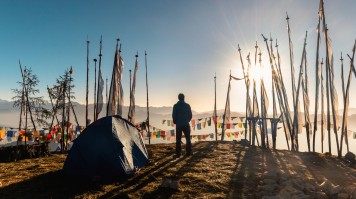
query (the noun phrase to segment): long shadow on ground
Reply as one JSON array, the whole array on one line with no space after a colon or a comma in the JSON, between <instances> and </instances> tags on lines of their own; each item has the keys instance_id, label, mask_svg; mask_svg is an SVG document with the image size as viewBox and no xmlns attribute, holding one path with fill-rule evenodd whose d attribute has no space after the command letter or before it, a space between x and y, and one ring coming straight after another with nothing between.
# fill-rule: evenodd
<instances>
[{"instance_id":1,"label":"long shadow on ground","mask_svg":"<svg viewBox=\"0 0 356 199\"><path fill-rule=\"evenodd\" d=\"M150 183L158 181L158 179L163 178L164 174L169 168L174 167L189 158L185 157L181 158L176 161L172 161L172 157L167 154L166 158L160 161L156 161L156 164L152 166L148 166L151 167L143 173L139 174L121 186L107 193L100 198L121 198L127 196L131 193L138 191L146 186ZM143 193L141 198L168 198L173 195L176 191L172 189L163 188L159 186L155 191L148 193ZM173 178L177 179L180 172L177 172L177 175ZM198 144L193 145L194 148L198 146L201 143L196 143ZM198 157L200 152L193 155ZM174 150L171 150L172 155Z\"/></svg>"},{"instance_id":2,"label":"long shadow on ground","mask_svg":"<svg viewBox=\"0 0 356 199\"><path fill-rule=\"evenodd\" d=\"M256 171L258 167L257 162L252 162L251 156L256 156L256 147L241 147L243 146L237 147L235 143L235 151L240 151L236 155L237 160L235 170L231 177L230 189L229 198L256 198L256 193L254 189L257 185L255 182L258 180L252 180L257 178Z\"/></svg>"},{"instance_id":3,"label":"long shadow on ground","mask_svg":"<svg viewBox=\"0 0 356 199\"><path fill-rule=\"evenodd\" d=\"M111 183L110 180L103 182L98 183L90 179L78 178L69 178L62 174L60 170L58 171L50 172L40 175L34 177L30 179L16 183L10 185L1 189L0 190L0 198L72 198L83 193L94 192L102 190L102 184Z\"/></svg>"}]
</instances>

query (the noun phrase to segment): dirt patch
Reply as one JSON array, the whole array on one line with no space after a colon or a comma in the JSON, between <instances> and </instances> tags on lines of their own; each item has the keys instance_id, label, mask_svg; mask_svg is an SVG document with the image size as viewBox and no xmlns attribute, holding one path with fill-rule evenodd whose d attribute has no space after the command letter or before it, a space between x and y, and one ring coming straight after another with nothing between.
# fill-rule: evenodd
<instances>
[{"instance_id":1,"label":"dirt patch","mask_svg":"<svg viewBox=\"0 0 356 199\"><path fill-rule=\"evenodd\" d=\"M320 198L324 195L330 197L343 196L351 197L352 194L356 194L356 171L354 166L343 160L332 157L325 157L316 153L302 153L278 150L274 151L241 146L235 142L198 142L193 145L194 155L177 159L173 158L175 149L173 144L160 144L147 146L150 156L150 163L133 176L121 179L103 179L99 178L83 179L75 179L66 177L60 172L66 157L66 154L54 154L48 157L30 159L9 163L0 163L0 198L267 198L271 197L276 198Z\"/></svg>"}]
</instances>

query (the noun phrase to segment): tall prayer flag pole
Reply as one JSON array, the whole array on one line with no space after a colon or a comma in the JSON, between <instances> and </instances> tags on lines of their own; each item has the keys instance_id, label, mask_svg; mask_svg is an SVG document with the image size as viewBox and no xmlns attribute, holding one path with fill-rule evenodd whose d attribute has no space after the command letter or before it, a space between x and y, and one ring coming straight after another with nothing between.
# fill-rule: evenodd
<instances>
[{"instance_id":1,"label":"tall prayer flag pole","mask_svg":"<svg viewBox=\"0 0 356 199\"><path fill-rule=\"evenodd\" d=\"M103 105L103 98L102 94L103 90L103 86L104 82L103 82L101 69L102 63L102 37L101 35L100 44L99 62L98 78L97 91L97 95L96 97L97 101L95 116L95 121L97 120L100 113L102 109Z\"/></svg>"},{"instance_id":2,"label":"tall prayer flag pole","mask_svg":"<svg viewBox=\"0 0 356 199\"><path fill-rule=\"evenodd\" d=\"M285 93L285 88L283 79L281 71L281 63L279 51L278 47L279 47L278 43L276 38L276 44L275 46L277 50L277 59L278 63L275 63L276 67L276 70L272 69L272 87L273 97L275 97L275 90L280 89L284 91L282 94L279 104L280 108L281 116L283 119L283 124L288 151L289 149L290 151L289 140L291 130L288 124L291 124L288 122L291 122L290 118L289 109L289 105L286 92ZM280 118L276 119L277 117L277 112L276 107L274 107L274 111L275 113L273 117L274 119L275 117L274 124L275 128L274 131L276 137L276 134L278 122ZM271 52L270 57L271 68L272 66L273 68L273 63L274 57L273 52ZM275 106L276 100L273 102ZM278 98L278 91L277 93L277 100ZM275 82L274 80L279 80Z\"/></svg>"},{"instance_id":3,"label":"tall prayer flag pole","mask_svg":"<svg viewBox=\"0 0 356 199\"><path fill-rule=\"evenodd\" d=\"M301 61L299 76L298 81L298 85L295 98L294 110L293 129L294 134L296 139L296 145L295 149L298 151L299 150L298 141L298 134L300 129L299 118L299 92L302 84L303 76L303 65L305 61L306 55L306 50L307 30L305 36L303 49Z\"/></svg>"},{"instance_id":4,"label":"tall prayer flag pole","mask_svg":"<svg viewBox=\"0 0 356 199\"><path fill-rule=\"evenodd\" d=\"M136 60L135 61L135 65L133 77L131 90L130 97L130 105L128 115L128 120L132 123L134 124L135 122L135 98L134 93L135 95L136 81L136 76L138 68L138 51L137 54L135 56Z\"/></svg>"},{"instance_id":5,"label":"tall prayer flag pole","mask_svg":"<svg viewBox=\"0 0 356 199\"><path fill-rule=\"evenodd\" d=\"M106 93L105 97L106 97L105 101L108 102L108 79L106 76Z\"/></svg>"},{"instance_id":6,"label":"tall prayer flag pole","mask_svg":"<svg viewBox=\"0 0 356 199\"><path fill-rule=\"evenodd\" d=\"M72 65L69 72L70 72L69 80L68 93L68 106L67 121L66 125L67 135L66 145L68 145L69 134L69 130L70 116L70 103L71 105L70 98L70 91L72 76L73 70ZM65 99L66 95L64 92L64 97Z\"/></svg>"},{"instance_id":7,"label":"tall prayer flag pole","mask_svg":"<svg viewBox=\"0 0 356 199\"><path fill-rule=\"evenodd\" d=\"M66 69L63 85L60 86L63 86L63 95L62 93L63 97L63 101L62 118L62 122L61 139L61 153L63 153L64 149L64 138L65 138L64 134L65 122L66 118L64 117L66 117L65 112L65 104L66 89L68 78L67 70Z\"/></svg>"},{"instance_id":8,"label":"tall prayer flag pole","mask_svg":"<svg viewBox=\"0 0 356 199\"><path fill-rule=\"evenodd\" d=\"M229 119L230 115L229 113L227 117L227 111L231 112L230 111L230 98L229 94L230 96L231 84L231 71L230 69L229 81L227 95L225 107L223 118L222 130L221 141L225 140L224 139L225 130L225 126L227 126L227 123L226 123L230 118Z\"/></svg>"},{"instance_id":9,"label":"tall prayer flag pole","mask_svg":"<svg viewBox=\"0 0 356 199\"><path fill-rule=\"evenodd\" d=\"M86 84L86 107L85 118L85 122L86 126L90 125L88 123L88 103L89 87L89 45L90 41L88 40L88 36L87 39L87 63Z\"/></svg>"},{"instance_id":10,"label":"tall prayer flag pole","mask_svg":"<svg viewBox=\"0 0 356 199\"><path fill-rule=\"evenodd\" d=\"M96 101L97 103L96 95L96 91L97 93L96 88L96 67L97 59L93 59L95 65L94 72L94 115L93 119L95 122L96 118L95 120L96 114Z\"/></svg>"},{"instance_id":11,"label":"tall prayer flag pole","mask_svg":"<svg viewBox=\"0 0 356 199\"><path fill-rule=\"evenodd\" d=\"M344 118L345 112L345 104L350 102L346 101L346 93L345 88L344 71L343 60L342 51L341 54L341 59L340 57L341 65L341 73L342 87L344 107L343 112L343 116L341 132L340 148L341 154L342 152L343 143L342 142L343 138L343 134L346 133L346 137L344 138L347 138L347 130L344 133L345 125L345 116ZM351 65L350 68L350 69L352 73L351 67L352 69ZM347 120L346 118L346 122L347 124ZM347 127L345 128L347 129ZM348 110L347 111L348 113Z\"/></svg>"},{"instance_id":12,"label":"tall prayer flag pole","mask_svg":"<svg viewBox=\"0 0 356 199\"><path fill-rule=\"evenodd\" d=\"M324 133L325 127L324 119L325 121L324 112L324 98L325 92L323 80L323 58L320 64L321 80L321 151L323 154L324 144L324 137L325 131Z\"/></svg>"},{"instance_id":13,"label":"tall prayer flag pole","mask_svg":"<svg viewBox=\"0 0 356 199\"><path fill-rule=\"evenodd\" d=\"M239 44L238 45L238 49L240 57L240 59L242 67L244 77L245 81L246 89L246 108L245 121L246 125L244 126L245 128L245 139L247 139L247 129L249 120L246 118L250 117L251 111L251 100L249 94L249 77L246 71L245 70L244 63L242 58L241 51ZM250 136L251 134L251 128L249 128L250 130ZM248 141L251 143L251 140Z\"/></svg>"},{"instance_id":14,"label":"tall prayer flag pole","mask_svg":"<svg viewBox=\"0 0 356 199\"><path fill-rule=\"evenodd\" d=\"M214 107L213 120L215 127L215 139L216 137L215 141L217 141L217 135L218 137L217 130L217 114L216 99L216 74L215 72L214 81L214 89L215 87L214 92L215 90L214 94L215 93L214 103Z\"/></svg>"},{"instance_id":15,"label":"tall prayer flag pole","mask_svg":"<svg viewBox=\"0 0 356 199\"><path fill-rule=\"evenodd\" d=\"M119 114L117 113L116 112L117 96L117 92L118 90L117 85L118 87L117 76L117 68L120 63L120 55L118 47L120 39L116 39L116 49L114 58L114 62L113 67L111 81L110 85L109 96L107 100L106 99L107 105L106 112L106 116Z\"/></svg>"},{"instance_id":16,"label":"tall prayer flag pole","mask_svg":"<svg viewBox=\"0 0 356 199\"><path fill-rule=\"evenodd\" d=\"M260 83L261 91L260 89L261 95L261 122L262 126L261 131L261 144L262 148L266 148L266 146L268 147L269 144L267 130L267 125L266 121L268 105L268 101L265 88L264 85L263 78L260 79ZM261 56L262 54L260 49L259 51L259 64L261 69L262 67L262 61ZM267 146L266 144L266 137L267 138Z\"/></svg>"},{"instance_id":17,"label":"tall prayer flag pole","mask_svg":"<svg viewBox=\"0 0 356 199\"><path fill-rule=\"evenodd\" d=\"M315 102L315 108L314 123L313 142L313 152L315 152L315 140L317 128L318 118L319 95L320 79L320 73L322 72L319 68L320 61L319 54L321 40L320 37L320 29L321 13L319 11L318 23L317 31L318 33L317 40L317 44L316 63L316 67L315 68L316 72L315 77L316 75L316 79Z\"/></svg>"},{"instance_id":18,"label":"tall prayer flag pole","mask_svg":"<svg viewBox=\"0 0 356 199\"><path fill-rule=\"evenodd\" d=\"M253 111L252 127L253 131L252 140L252 145L255 145L255 138L257 138L256 128L256 124L258 120L259 116L259 112L257 96L256 89L256 82L257 81L253 80ZM256 68L257 58L257 53L258 45L257 47L257 42L256 40L255 53L255 65L254 65ZM258 139L257 140L258 142Z\"/></svg>"},{"instance_id":19,"label":"tall prayer flag pole","mask_svg":"<svg viewBox=\"0 0 356 199\"><path fill-rule=\"evenodd\" d=\"M21 101L20 114L19 129L19 133L21 130L22 120L22 116L24 105L24 96L25 92L24 94L25 86L25 79L22 68L20 61L19 59L19 64L22 78L23 82L22 83L22 92Z\"/></svg>"},{"instance_id":20,"label":"tall prayer flag pole","mask_svg":"<svg viewBox=\"0 0 356 199\"><path fill-rule=\"evenodd\" d=\"M289 19L290 19L287 13L286 12L287 17L286 18L287 22L287 26L289 43L290 60L291 74L292 85L293 103L293 107L297 106L296 105L296 91L295 78L294 61L293 44L291 40L291 32L289 23ZM298 132L294 132L295 129L293 127L293 131L291 132L291 136L292 140L293 140L291 144L292 146L292 150L298 150L298 146L294 146L298 144L297 143Z\"/></svg>"},{"instance_id":21,"label":"tall prayer flag pole","mask_svg":"<svg viewBox=\"0 0 356 199\"><path fill-rule=\"evenodd\" d=\"M121 55L121 45L120 43L119 52L119 75L118 73L119 86L118 91L120 92L118 97L117 104L117 109L116 111L118 115L122 116L122 114L124 106L124 93L122 85L122 79L124 68L124 63L123 59Z\"/></svg>"},{"instance_id":22,"label":"tall prayer flag pole","mask_svg":"<svg viewBox=\"0 0 356 199\"><path fill-rule=\"evenodd\" d=\"M338 119L337 117L338 113L336 101L337 101L337 96L334 84L334 79L333 62L333 58L331 46L330 39L328 35L328 29L326 23L324 5L323 0L320 0L319 13L321 10L323 21L324 34L326 46L326 58L327 86L327 92L328 106L327 104L328 112L328 133L330 138L330 121L329 100L331 103L333 115L333 124L335 137L337 146L338 156L341 157L341 153L339 149L339 143L337 133L337 124L336 124ZM329 151L331 155L331 140L329 140ZM332 96L332 100L328 99Z\"/></svg>"},{"instance_id":23,"label":"tall prayer flag pole","mask_svg":"<svg viewBox=\"0 0 356 199\"><path fill-rule=\"evenodd\" d=\"M253 113L254 113L253 108L250 108L249 123L249 134L250 146L253 142L254 144L254 140L253 125L254 125L253 122L253 116L254 118ZM250 77L249 72L251 68L250 51L247 56L248 67L247 68L248 85L250 85ZM253 106L252 100L250 103L251 106ZM247 92L249 92L249 89L247 89Z\"/></svg>"},{"instance_id":24,"label":"tall prayer flag pole","mask_svg":"<svg viewBox=\"0 0 356 199\"><path fill-rule=\"evenodd\" d=\"M150 122L149 111L149 101L148 86L148 76L147 61L147 53L145 50L145 61L146 77L146 85L147 101L147 122L146 120L147 124L147 134L150 130L150 124L149 120ZM149 138L149 145L150 143L150 136Z\"/></svg>"},{"instance_id":25,"label":"tall prayer flag pole","mask_svg":"<svg viewBox=\"0 0 356 199\"><path fill-rule=\"evenodd\" d=\"M273 149L276 149L276 145L277 127L278 123L277 116L277 109L275 95L275 84L273 81L274 76L276 75L275 72L272 72L272 97L273 103L272 101L273 107L273 119L271 120L272 136ZM276 46L275 46L277 50L277 55L278 65L280 64L279 60L280 56L279 58L278 46L277 39L276 40ZM286 140L288 148L289 151L289 145L288 140L286 135ZM272 44L271 47L272 49ZM282 111L281 112L282 114Z\"/></svg>"},{"instance_id":26,"label":"tall prayer flag pole","mask_svg":"<svg viewBox=\"0 0 356 199\"><path fill-rule=\"evenodd\" d=\"M310 103L308 91L308 85L307 60L306 52L305 50L304 57L304 74L305 78L302 79L303 96L304 112L305 120L306 134L307 138L308 150L310 153L310 137L312 134L312 132L310 120L309 109Z\"/></svg>"},{"instance_id":27,"label":"tall prayer flag pole","mask_svg":"<svg viewBox=\"0 0 356 199\"><path fill-rule=\"evenodd\" d=\"M128 116L130 111L131 105L131 98L132 92L131 94L132 84L132 71L130 68L129 72L130 76L129 88L130 96L129 94L130 100L129 107Z\"/></svg>"}]
</instances>

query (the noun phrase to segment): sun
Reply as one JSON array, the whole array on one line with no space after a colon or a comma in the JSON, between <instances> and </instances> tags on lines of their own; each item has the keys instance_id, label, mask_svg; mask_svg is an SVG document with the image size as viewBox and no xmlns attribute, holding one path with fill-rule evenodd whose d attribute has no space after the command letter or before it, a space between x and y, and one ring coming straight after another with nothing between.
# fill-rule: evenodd
<instances>
[{"instance_id":1,"label":"sun","mask_svg":"<svg viewBox=\"0 0 356 199\"><path fill-rule=\"evenodd\" d=\"M271 72L270 71L267 67L263 66L262 67L258 65L259 66L252 66L249 72L249 76L250 80L260 81L262 79L268 79L269 76L271 76Z\"/></svg>"},{"instance_id":2,"label":"sun","mask_svg":"<svg viewBox=\"0 0 356 199\"><path fill-rule=\"evenodd\" d=\"M263 76L262 71L261 73L260 67L256 66L258 67L253 66L253 68L252 66L249 72L249 76L250 80L254 80L256 81L260 80Z\"/></svg>"}]
</instances>

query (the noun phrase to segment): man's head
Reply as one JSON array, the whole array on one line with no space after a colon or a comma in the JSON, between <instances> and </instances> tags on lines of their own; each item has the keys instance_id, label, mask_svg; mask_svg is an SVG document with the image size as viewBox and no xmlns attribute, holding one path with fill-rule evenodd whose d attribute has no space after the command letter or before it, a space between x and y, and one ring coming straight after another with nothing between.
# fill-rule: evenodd
<instances>
[{"instance_id":1,"label":"man's head","mask_svg":"<svg viewBox=\"0 0 356 199\"><path fill-rule=\"evenodd\" d=\"M184 94L180 93L178 96L179 101L180 100L183 100L184 102L184 96L185 98Z\"/></svg>"}]
</instances>

